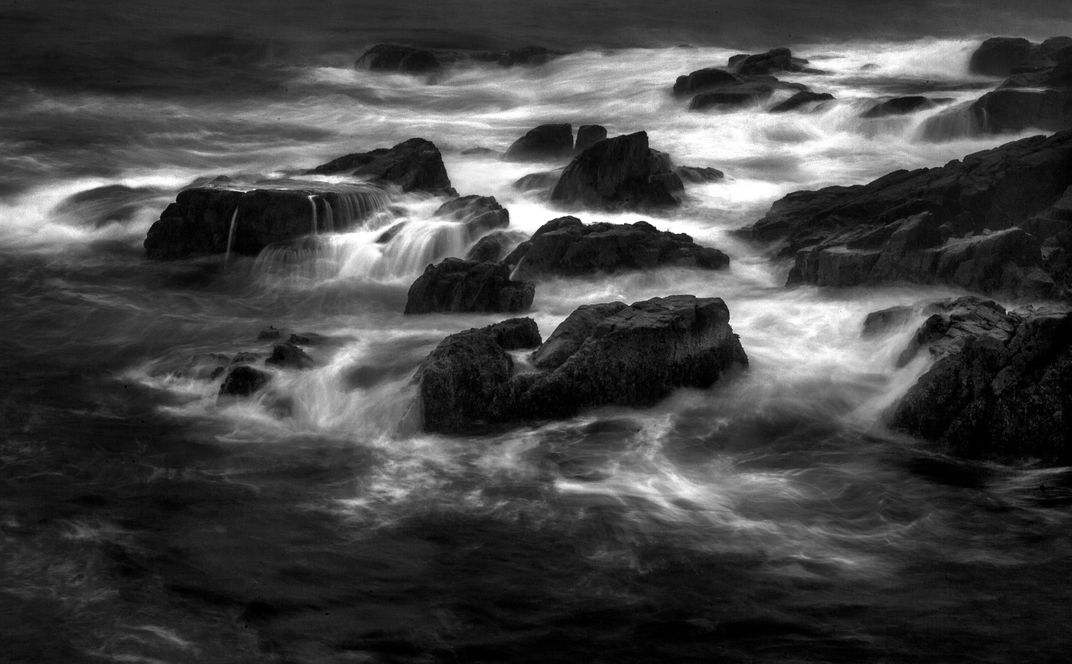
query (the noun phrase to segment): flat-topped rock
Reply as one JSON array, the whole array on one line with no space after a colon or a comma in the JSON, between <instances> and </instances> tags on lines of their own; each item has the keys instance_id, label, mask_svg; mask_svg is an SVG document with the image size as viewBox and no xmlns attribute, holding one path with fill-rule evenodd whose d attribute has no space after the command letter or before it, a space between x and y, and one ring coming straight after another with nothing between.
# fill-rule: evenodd
<instances>
[{"instance_id":1,"label":"flat-topped rock","mask_svg":"<svg viewBox=\"0 0 1072 664\"><path fill-rule=\"evenodd\" d=\"M511 281L510 268L501 263L468 261L456 258L446 258L438 264L428 266L425 271L409 288L404 314L421 314L437 312L484 312L517 313L530 309L534 296L535 288L532 282Z\"/></svg>"},{"instance_id":2,"label":"flat-topped rock","mask_svg":"<svg viewBox=\"0 0 1072 664\"><path fill-rule=\"evenodd\" d=\"M549 221L538 229L528 241L522 243L505 259L505 263L513 267L518 278L529 279L550 276L575 276L672 266L714 270L726 268L730 262L727 255L716 249L697 245L689 235L662 231L643 221L632 224L584 223L575 217L568 216Z\"/></svg>"},{"instance_id":3,"label":"flat-topped rock","mask_svg":"<svg viewBox=\"0 0 1072 664\"><path fill-rule=\"evenodd\" d=\"M349 154L308 170L307 174L346 174L400 187L405 192L424 192L443 195L458 196L451 184L439 150L432 142L421 138L412 138L390 148L379 148L368 152Z\"/></svg>"}]
</instances>

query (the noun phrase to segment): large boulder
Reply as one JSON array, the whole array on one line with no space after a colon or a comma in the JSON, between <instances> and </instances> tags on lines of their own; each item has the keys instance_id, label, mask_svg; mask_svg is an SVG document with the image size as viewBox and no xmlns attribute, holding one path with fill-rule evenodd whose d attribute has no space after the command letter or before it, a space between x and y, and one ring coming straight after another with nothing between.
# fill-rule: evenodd
<instances>
[{"instance_id":1,"label":"large boulder","mask_svg":"<svg viewBox=\"0 0 1072 664\"><path fill-rule=\"evenodd\" d=\"M573 207L577 206L611 210L665 208L679 205L678 194L685 187L673 170L669 158L663 153L649 149L647 133L642 131L600 141L583 151L572 160L563 172L551 194L551 201L559 205Z\"/></svg>"},{"instance_id":2,"label":"large boulder","mask_svg":"<svg viewBox=\"0 0 1072 664\"><path fill-rule=\"evenodd\" d=\"M984 41L972 55L969 62L969 70L973 73L988 76L1002 77L1011 74L1013 70L1030 59L1035 51L1035 46L1025 38L995 37Z\"/></svg>"},{"instance_id":3,"label":"large boulder","mask_svg":"<svg viewBox=\"0 0 1072 664\"><path fill-rule=\"evenodd\" d=\"M697 245L689 235L658 230L650 224L642 221L631 224L615 224L605 223L585 224L575 217L568 216L551 220L539 228L528 241L521 243L504 261L513 267L518 278L528 279L550 276L578 276L627 270L641 270L667 266L689 267L709 270L726 268L730 262L727 255L716 249Z\"/></svg>"},{"instance_id":4,"label":"large boulder","mask_svg":"<svg viewBox=\"0 0 1072 664\"><path fill-rule=\"evenodd\" d=\"M946 452L969 458L1014 462L1034 460L1067 466L1072 460L1072 313L1008 312L995 303L973 299L963 299L944 305L923 324L906 353L907 359L925 347L934 358L934 363L888 414L889 426L938 443Z\"/></svg>"},{"instance_id":5,"label":"large boulder","mask_svg":"<svg viewBox=\"0 0 1072 664\"><path fill-rule=\"evenodd\" d=\"M349 154L313 168L306 174L347 174L397 186L405 192L423 192L453 196L458 195L452 187L439 150L433 143L421 138L412 138L390 148L380 148L364 153Z\"/></svg>"},{"instance_id":6,"label":"large boulder","mask_svg":"<svg viewBox=\"0 0 1072 664\"><path fill-rule=\"evenodd\" d=\"M533 300L535 288L533 282L510 281L510 269L502 263L468 261L456 258L446 258L438 264L428 266L425 271L410 287L405 308L405 314L421 314L437 312L485 312L516 313L530 309Z\"/></svg>"},{"instance_id":7,"label":"large boulder","mask_svg":"<svg viewBox=\"0 0 1072 664\"><path fill-rule=\"evenodd\" d=\"M292 188L237 189L222 185L182 190L150 228L144 241L147 256L156 259L177 259L199 254L212 254L230 251L238 254L255 255L270 244L286 242L327 230L345 230L356 225L375 212L386 207L388 199L384 191L374 186L335 187L330 189Z\"/></svg>"},{"instance_id":8,"label":"large boulder","mask_svg":"<svg viewBox=\"0 0 1072 664\"><path fill-rule=\"evenodd\" d=\"M465 223L469 230L471 238L476 238L494 229L505 227L509 225L509 211L502 207L494 197L486 196L468 195L448 201L442 205L434 212L434 216Z\"/></svg>"},{"instance_id":9,"label":"large boulder","mask_svg":"<svg viewBox=\"0 0 1072 664\"><path fill-rule=\"evenodd\" d=\"M503 158L509 161L549 161L568 158L573 152L573 140L572 125L564 123L562 124L545 124L534 128L510 145Z\"/></svg>"},{"instance_id":10,"label":"large boulder","mask_svg":"<svg viewBox=\"0 0 1072 664\"><path fill-rule=\"evenodd\" d=\"M748 360L729 324L729 311L721 299L678 295L625 305L619 302L588 307L580 314L571 315L547 342L554 344L546 353L542 347L534 353L539 369L518 371L505 347L496 340L496 326L453 335L440 344L419 367L416 376L423 429L430 431L459 432L478 430L491 423L567 417L584 408L606 405L641 406L653 404L680 387L707 388L733 367L746 365ZM504 324L521 326L517 318ZM534 341L532 334L521 341Z\"/></svg>"},{"instance_id":11,"label":"large boulder","mask_svg":"<svg viewBox=\"0 0 1072 664\"><path fill-rule=\"evenodd\" d=\"M739 85L743 79L721 68L710 67L694 71L686 75L682 75L677 78L673 87L673 94L677 96L691 96L695 94L716 88Z\"/></svg>"},{"instance_id":12,"label":"large boulder","mask_svg":"<svg viewBox=\"0 0 1072 664\"><path fill-rule=\"evenodd\" d=\"M977 272L977 268L1020 271L1025 284L1040 279L1033 269L1038 264L1037 251L1040 243L1045 246L1061 229L1059 219L1031 226L1028 222L1054 205L1072 183L1072 131L1023 139L951 162L942 167L893 172L865 185L843 186L793 193L774 203L765 217L739 232L749 238L778 243L778 255L798 259L794 281L845 285L873 281L899 280L965 284L985 292L995 288L1003 290L1009 285L1005 277ZM879 273L870 272L884 252L887 257ZM930 215L906 226L907 220L923 213ZM962 269L957 261L978 261ZM835 264L837 276L824 268ZM1010 230L1030 226L1033 232Z\"/></svg>"}]
</instances>

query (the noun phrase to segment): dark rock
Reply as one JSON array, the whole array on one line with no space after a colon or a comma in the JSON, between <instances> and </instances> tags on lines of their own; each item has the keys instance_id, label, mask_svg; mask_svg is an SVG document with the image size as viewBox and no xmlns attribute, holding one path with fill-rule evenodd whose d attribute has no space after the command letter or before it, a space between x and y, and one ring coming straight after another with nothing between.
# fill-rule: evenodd
<instances>
[{"instance_id":1,"label":"dark rock","mask_svg":"<svg viewBox=\"0 0 1072 664\"><path fill-rule=\"evenodd\" d=\"M514 313L527 310L531 306L534 295L534 283L528 282L510 281L510 270L505 264L488 262L480 263L454 258L447 258L436 265L429 265L425 271L410 287L404 314L420 314L436 312L489 312Z\"/></svg>"},{"instance_id":2,"label":"dark rock","mask_svg":"<svg viewBox=\"0 0 1072 664\"><path fill-rule=\"evenodd\" d=\"M355 67L376 71L396 72L413 74L422 73L428 73L439 69L443 65L432 51L394 44L378 44L366 51L355 63Z\"/></svg>"},{"instance_id":3,"label":"dark rock","mask_svg":"<svg viewBox=\"0 0 1072 664\"><path fill-rule=\"evenodd\" d=\"M915 314L914 308L909 306L895 306L889 308L869 313L864 320L862 334L864 338L876 337L887 333L908 323Z\"/></svg>"},{"instance_id":4,"label":"dark rock","mask_svg":"<svg viewBox=\"0 0 1072 664\"><path fill-rule=\"evenodd\" d=\"M231 368L228 372L220 388L219 397L238 397L251 395L265 386L270 381L270 374L246 365L239 365Z\"/></svg>"},{"instance_id":5,"label":"dark rock","mask_svg":"<svg viewBox=\"0 0 1072 664\"><path fill-rule=\"evenodd\" d=\"M514 267L517 277L526 279L544 276L577 276L625 270L640 270L666 266L690 267L704 269L722 269L728 266L729 258L720 250L697 245L689 235L660 231L643 221L632 224L613 224L605 223L585 224L575 217L563 217L548 222L535 232L529 240L520 244L504 261Z\"/></svg>"},{"instance_id":6,"label":"dark rock","mask_svg":"<svg viewBox=\"0 0 1072 664\"><path fill-rule=\"evenodd\" d=\"M927 347L936 361L888 414L889 426L938 443L943 450L960 457L1013 462L1036 460L1066 466L1072 459L1072 313L1009 313L993 302L961 299L930 318L919 331L915 345Z\"/></svg>"},{"instance_id":7,"label":"dark rock","mask_svg":"<svg viewBox=\"0 0 1072 664\"><path fill-rule=\"evenodd\" d=\"M578 129L574 151L579 153L598 142L606 139L608 135L606 128L600 125L581 125Z\"/></svg>"},{"instance_id":8,"label":"dark rock","mask_svg":"<svg viewBox=\"0 0 1072 664\"><path fill-rule=\"evenodd\" d=\"M1002 88L985 94L968 106L970 122L970 133L1008 133L1019 132L1029 129L1039 129L1047 131L1059 131L1072 127L1072 90L1026 90Z\"/></svg>"},{"instance_id":9,"label":"dark rock","mask_svg":"<svg viewBox=\"0 0 1072 664\"><path fill-rule=\"evenodd\" d=\"M375 241L378 244L386 244L392 241L407 224L406 220L392 225L378 235Z\"/></svg>"},{"instance_id":10,"label":"dark rock","mask_svg":"<svg viewBox=\"0 0 1072 664\"><path fill-rule=\"evenodd\" d=\"M453 196L458 195L452 187L439 150L433 143L421 138L412 138L389 149L381 148L365 153L349 154L308 170L307 174L348 174L360 177L368 177L375 181L399 186L404 192L418 191Z\"/></svg>"},{"instance_id":11,"label":"dark rock","mask_svg":"<svg viewBox=\"0 0 1072 664\"><path fill-rule=\"evenodd\" d=\"M776 48L763 53L750 55L744 54L733 56L728 60L728 65L734 73L745 76L762 75L768 75L781 72L800 72L817 73L807 67L808 61L807 59L793 57L789 48Z\"/></svg>"},{"instance_id":12,"label":"dark rock","mask_svg":"<svg viewBox=\"0 0 1072 664\"><path fill-rule=\"evenodd\" d=\"M330 342L331 338L320 334L308 332L297 334L291 334L288 339L288 343L301 346L317 346L326 344Z\"/></svg>"},{"instance_id":13,"label":"dark rock","mask_svg":"<svg viewBox=\"0 0 1072 664\"><path fill-rule=\"evenodd\" d=\"M272 340L280 338L282 331L274 326L270 326L260 331L257 336L257 340Z\"/></svg>"},{"instance_id":14,"label":"dark rock","mask_svg":"<svg viewBox=\"0 0 1072 664\"><path fill-rule=\"evenodd\" d=\"M567 123L562 124L546 124L536 127L514 142L507 150L503 158L509 161L549 161L567 158L573 153L573 139L572 126Z\"/></svg>"},{"instance_id":15,"label":"dark rock","mask_svg":"<svg viewBox=\"0 0 1072 664\"><path fill-rule=\"evenodd\" d=\"M743 79L723 69L711 67L694 71L687 75L682 75L677 78L673 87L673 93L678 96L689 96L712 89L728 86L732 87L741 83Z\"/></svg>"},{"instance_id":16,"label":"dark rock","mask_svg":"<svg viewBox=\"0 0 1072 664\"><path fill-rule=\"evenodd\" d=\"M730 108L759 103L770 97L774 91L774 86L760 81L740 84L729 88L722 88L698 94L690 101L689 110L703 110L711 108L730 107Z\"/></svg>"},{"instance_id":17,"label":"dark rock","mask_svg":"<svg viewBox=\"0 0 1072 664\"><path fill-rule=\"evenodd\" d=\"M303 350L293 343L289 342L282 344L278 344L274 346L271 354L264 362L268 365L272 365L285 368L306 369L313 367L316 363Z\"/></svg>"},{"instance_id":18,"label":"dark rock","mask_svg":"<svg viewBox=\"0 0 1072 664\"><path fill-rule=\"evenodd\" d=\"M532 364L539 369L550 370L558 367L571 357L592 334L598 324L608 317L617 313L629 306L621 302L582 305L567 317L531 357Z\"/></svg>"},{"instance_id":19,"label":"dark rock","mask_svg":"<svg viewBox=\"0 0 1072 664\"><path fill-rule=\"evenodd\" d=\"M933 108L939 104L925 96L916 96L896 97L876 104L861 116L869 119L898 115L903 115Z\"/></svg>"},{"instance_id":20,"label":"dark rock","mask_svg":"<svg viewBox=\"0 0 1072 664\"><path fill-rule=\"evenodd\" d=\"M461 151L461 155L485 155L490 156L499 154L498 152L492 149L484 147L476 147L470 148Z\"/></svg>"},{"instance_id":21,"label":"dark rock","mask_svg":"<svg viewBox=\"0 0 1072 664\"><path fill-rule=\"evenodd\" d=\"M502 207L494 197L486 196L469 195L450 200L442 205L434 212L435 216L465 223L469 230L471 238L475 238L497 228L509 226L509 211Z\"/></svg>"},{"instance_id":22,"label":"dark rock","mask_svg":"<svg viewBox=\"0 0 1072 664\"><path fill-rule=\"evenodd\" d=\"M519 348L539 346L541 340L537 326L530 318L510 320L484 328L470 330L450 335L439 344L418 367L414 380L418 391L419 419L425 431L451 433L479 429L481 424L498 420L498 413L491 407L495 398L509 382L514 370L514 363L507 351Z\"/></svg>"},{"instance_id":23,"label":"dark rock","mask_svg":"<svg viewBox=\"0 0 1072 664\"><path fill-rule=\"evenodd\" d=\"M501 261L522 242L528 238L527 234L519 231L496 231L483 237L472 246L465 256L466 261L487 262L497 262Z\"/></svg>"},{"instance_id":24,"label":"dark rock","mask_svg":"<svg viewBox=\"0 0 1072 664\"><path fill-rule=\"evenodd\" d=\"M1025 38L995 37L984 41L972 55L969 62L969 71L980 75L1000 77L1009 75L1016 68L1031 58L1035 51L1034 45Z\"/></svg>"},{"instance_id":25,"label":"dark rock","mask_svg":"<svg viewBox=\"0 0 1072 664\"><path fill-rule=\"evenodd\" d=\"M678 166L673 169L676 174L680 177L682 181L693 183L701 183L716 182L724 179L724 173L720 170L709 167Z\"/></svg>"},{"instance_id":26,"label":"dark rock","mask_svg":"<svg viewBox=\"0 0 1072 664\"><path fill-rule=\"evenodd\" d=\"M921 279L928 283L954 283L976 289L1007 289L1018 281L1023 287L1039 281L1039 241L1021 230L1012 231L1056 203L1072 183L1072 132L1022 139L936 168L896 171L867 184L793 193L774 203L766 217L740 232L747 237L765 241L781 240L779 255L797 257L794 281L845 285L894 278L907 281ZM906 219L925 212L931 215L911 228L903 225ZM890 244L894 231L904 231ZM887 260L877 263L881 253L887 253ZM877 264L882 269L871 274Z\"/></svg>"},{"instance_id":27,"label":"dark rock","mask_svg":"<svg viewBox=\"0 0 1072 664\"><path fill-rule=\"evenodd\" d=\"M551 200L555 203L566 206L580 206L603 209L640 209L674 207L680 204L676 194L684 188L681 180L672 170L667 156L649 148L647 135L644 131L600 141L575 157L566 168L552 191Z\"/></svg>"},{"instance_id":28,"label":"dark rock","mask_svg":"<svg viewBox=\"0 0 1072 664\"><path fill-rule=\"evenodd\" d=\"M513 183L513 188L522 191L545 190L550 191L558 181L561 176L563 169L555 169L557 170L526 174Z\"/></svg>"},{"instance_id":29,"label":"dark rock","mask_svg":"<svg viewBox=\"0 0 1072 664\"><path fill-rule=\"evenodd\" d=\"M371 186L355 186L342 189L321 190L313 189L254 189L250 191L215 187L200 187L183 190L149 229L144 244L148 257L156 259L175 259L197 254L225 253L228 249L241 255L255 255L270 244L289 242L321 230L316 222L328 205L339 212L354 198L361 204L350 208L358 208L365 213L350 217L336 214L335 230L345 230L386 205L387 197L381 189Z\"/></svg>"},{"instance_id":30,"label":"dark rock","mask_svg":"<svg viewBox=\"0 0 1072 664\"><path fill-rule=\"evenodd\" d=\"M775 113L787 112L796 110L806 104L834 99L834 96L828 93L817 93L809 91L799 91L789 98L777 104L770 109L770 112Z\"/></svg>"},{"instance_id":31,"label":"dark rock","mask_svg":"<svg viewBox=\"0 0 1072 664\"><path fill-rule=\"evenodd\" d=\"M681 295L639 302L629 306L614 303L587 308L585 314L570 317L568 329L557 335L555 346L546 353L537 352L549 369L519 373L501 340L503 334L490 327L449 336L424 360L416 375L423 428L429 431L452 432L475 431L491 423L570 416L582 408L612 404L632 406L652 404L680 387L707 388L732 367L748 364L739 340L728 324L729 313L722 300ZM522 339L514 347L540 340L531 319L515 319L506 323L520 331Z\"/></svg>"}]
</instances>

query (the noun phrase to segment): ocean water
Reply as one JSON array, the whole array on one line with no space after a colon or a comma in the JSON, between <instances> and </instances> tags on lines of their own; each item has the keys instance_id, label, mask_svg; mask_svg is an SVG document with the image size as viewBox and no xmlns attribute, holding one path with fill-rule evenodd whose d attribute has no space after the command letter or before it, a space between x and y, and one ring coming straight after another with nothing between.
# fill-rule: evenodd
<instances>
[{"instance_id":1,"label":"ocean water","mask_svg":"<svg viewBox=\"0 0 1072 664\"><path fill-rule=\"evenodd\" d=\"M1019 137L923 133L927 118L973 98L997 82L968 74L967 59L984 35L1016 33L1038 38L1072 32L1063 3L851 3L545 2L350 3L12 3L0 12L0 29L9 49L0 59L0 306L5 324L0 370L0 660L23 662L430 662L434 661L1059 662L1067 659L1072 569L1069 471L959 462L883 428L880 415L927 368L925 357L899 370L893 362L921 319L879 340L861 340L861 323L870 310L958 294L942 287L784 288L788 267L730 232L761 217L773 201L794 190L867 181L895 169L934 166ZM140 245L148 228L179 190L199 178L227 175L242 181L287 175L338 156L420 136L435 141L459 193L493 195L510 211L512 228L529 233L560 214L538 195L513 189L516 178L562 164L518 164L462 151L478 146L502 151L527 129L544 122L600 123L613 135L643 130L679 164L721 168L726 181L689 186L686 205L664 216L578 212L583 221L648 221L729 253L730 269L713 273L676 269L539 283L531 314L545 337L579 304L683 293L724 298L751 364L708 390L683 390L647 409L606 408L479 437L416 434L406 422L416 364L448 333L501 320L498 315L401 316L408 286L429 262L465 252L471 242L460 225L431 218L439 199L392 193L389 206L349 233L318 232L297 247L171 262L148 261ZM837 97L805 113L690 113L668 93L675 77L738 53L784 45L827 73L784 76ZM537 43L571 52L536 68L461 67L424 79L354 70L353 61L370 44L385 40L488 48ZM267 353L257 332L268 326L322 336L311 371L274 370L270 388L252 400L220 404L212 368L240 352ZM912 116L867 120L858 117L878 99L907 93L941 97L944 106ZM387 245L375 242L384 229L404 219L408 225Z\"/></svg>"}]
</instances>

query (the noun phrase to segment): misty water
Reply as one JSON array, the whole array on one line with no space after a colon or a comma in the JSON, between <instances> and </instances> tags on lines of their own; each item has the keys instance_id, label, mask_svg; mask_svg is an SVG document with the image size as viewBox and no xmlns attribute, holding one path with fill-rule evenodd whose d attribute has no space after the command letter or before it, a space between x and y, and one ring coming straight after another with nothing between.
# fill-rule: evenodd
<instances>
[{"instance_id":1,"label":"misty water","mask_svg":"<svg viewBox=\"0 0 1072 664\"><path fill-rule=\"evenodd\" d=\"M264 2L260 13L160 6L95 11L58 2L1 14L12 46L0 106L0 301L5 331L0 359L0 649L17 661L68 662L721 661L766 662L1065 661L1072 561L1068 470L960 462L882 427L881 415L929 365L923 354L903 369L894 364L922 317L883 338L860 338L867 312L961 293L944 287L785 288L788 265L730 232L762 217L772 202L794 190L867 182L894 169L933 166L1015 139L1014 135L967 138L955 121L925 135L925 120L978 96L997 81L968 75L967 60L982 36L1015 29L1034 38L1072 32L1060 5L1028 4L1018 16L998 5L905 3L864 10L829 2L821 9L729 3L718 13L698 2L658 18L638 3L565 9L553 1L480 10L475 24L458 17L471 3L363 9L325 2L318 16ZM706 390L681 390L651 408L605 408L480 436L426 435L412 427L413 370L444 335L504 319L494 314L402 315L408 287L430 262L464 254L475 241L463 224L432 217L443 199L377 188L348 178L295 175L337 156L422 137L436 142L458 193L494 196L510 213L510 228L528 234L563 212L511 185L521 176L564 164L503 162L496 154L462 154L475 146L501 152L526 131L542 122L599 123L614 135L642 130L677 163L723 169L725 181L688 185L685 205L665 215L580 211L583 221L646 221L730 254L726 271L669 269L539 282L531 314L545 338L578 305L683 293L724 298L751 364ZM311 196L315 225L305 240L263 251L161 262L144 258L145 232L181 188L221 174L248 185L270 178L342 193L342 206ZM782 76L836 96L805 113L692 113L668 92L677 75L723 63L734 53L786 45L826 73ZM456 44L542 43L573 52L538 67L457 66L430 79L357 70L352 62L369 44L387 39ZM214 367L243 352L265 357L272 343L257 338L267 326L314 337L312 370L274 369L270 387L252 399L220 402ZM944 101L929 112L871 120L859 116L879 98L924 93ZM911 18L932 8L934 23ZM381 234L405 221L387 243Z\"/></svg>"}]
</instances>

